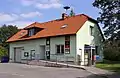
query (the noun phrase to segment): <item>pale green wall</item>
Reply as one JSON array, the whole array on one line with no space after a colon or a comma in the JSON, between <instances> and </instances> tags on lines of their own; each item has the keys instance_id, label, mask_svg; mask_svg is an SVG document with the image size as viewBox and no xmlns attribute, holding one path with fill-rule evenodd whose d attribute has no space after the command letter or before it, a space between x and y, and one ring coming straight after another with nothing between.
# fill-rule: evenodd
<instances>
[{"instance_id":1,"label":"pale green wall","mask_svg":"<svg viewBox=\"0 0 120 78\"><path fill-rule=\"evenodd\" d=\"M76 59L74 59L76 55L76 39L75 35L72 36L70 36L70 54L68 54L60 55L59 54L58 59L62 60L66 60L65 59L64 55L67 56L73 57L74 58L70 58L68 59L72 61ZM51 49L51 59L54 60L57 58L53 56L55 55L52 55L53 54L57 53L56 52L56 47L55 49L56 45L63 44L61 45L65 45L65 36L60 36L62 37L56 37L50 38Z\"/></svg>"},{"instance_id":2,"label":"pale green wall","mask_svg":"<svg viewBox=\"0 0 120 78\"><path fill-rule=\"evenodd\" d=\"M22 52L22 59L26 59L26 57L24 57L24 52L29 52L29 55L31 50L35 50L36 54L40 54L39 48L40 50L39 46L40 48L40 45L45 45L46 43L45 39L37 39L39 40L35 40L23 41L10 43L10 59L12 59L13 61L14 57L14 47L24 47L24 50ZM29 58L30 58L30 57L29 56Z\"/></svg>"},{"instance_id":3,"label":"pale green wall","mask_svg":"<svg viewBox=\"0 0 120 78\"><path fill-rule=\"evenodd\" d=\"M24 52L29 52L29 55L31 50L35 50L36 54L40 54L40 45L46 45L46 39L45 38L43 39L39 39L33 40L23 41L10 43L10 57L14 62L14 48L17 47L24 47L24 50L22 52L22 59L26 59L26 57L24 57ZM50 53L52 54L56 54L54 53L56 52L55 45L60 44L66 45L65 44L65 36L62 36L58 37L54 37L50 38L50 45L51 43L50 48ZM74 36L70 36L70 54L67 54L67 56L71 56L75 57L76 53L75 55L76 51L76 47L75 49L76 45L76 41L75 34ZM51 59L56 59L54 55L54 57L51 55ZM58 56L60 57L64 57L63 54L62 56ZM29 58L30 60L30 57Z\"/></svg>"},{"instance_id":4,"label":"pale green wall","mask_svg":"<svg viewBox=\"0 0 120 78\"><path fill-rule=\"evenodd\" d=\"M98 50L98 52L101 57L101 60L100 61L104 60L103 59L103 41L104 41L102 36L99 30L97 25L93 26L95 27L94 36L95 36L94 41L94 42L98 47L99 45Z\"/></svg>"}]
</instances>

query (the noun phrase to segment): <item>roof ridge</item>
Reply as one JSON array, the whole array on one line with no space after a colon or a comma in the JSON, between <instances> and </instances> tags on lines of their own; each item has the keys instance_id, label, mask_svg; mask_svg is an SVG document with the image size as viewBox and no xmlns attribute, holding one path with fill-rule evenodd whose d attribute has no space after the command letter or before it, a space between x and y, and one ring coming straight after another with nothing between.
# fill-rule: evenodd
<instances>
[{"instance_id":1,"label":"roof ridge","mask_svg":"<svg viewBox=\"0 0 120 78\"><path fill-rule=\"evenodd\" d=\"M44 22L40 23L43 24L49 23L52 22L57 21L61 20L59 21L64 20L74 17L83 15L81 14L77 14L79 15L72 16L68 16L68 17L64 19L60 18L62 19L56 19Z\"/></svg>"},{"instance_id":2,"label":"roof ridge","mask_svg":"<svg viewBox=\"0 0 120 78\"><path fill-rule=\"evenodd\" d=\"M68 17L64 19L60 18L61 19L56 19L44 22L39 23L41 22L35 22L29 25L22 29L29 28L29 26L33 25L36 24L34 25L38 24L43 25L48 23L52 23L65 20L70 19L74 17L82 16L82 15L88 18L92 18L85 14L79 14L72 16L68 16ZM40 27L40 26L39 25L39 27Z\"/></svg>"}]
</instances>

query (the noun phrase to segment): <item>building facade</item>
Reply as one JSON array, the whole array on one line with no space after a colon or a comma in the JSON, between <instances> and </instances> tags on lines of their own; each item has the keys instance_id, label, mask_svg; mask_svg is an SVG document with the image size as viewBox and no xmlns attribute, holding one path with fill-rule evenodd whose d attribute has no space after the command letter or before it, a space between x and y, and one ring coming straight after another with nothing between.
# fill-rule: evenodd
<instances>
[{"instance_id":1,"label":"building facade","mask_svg":"<svg viewBox=\"0 0 120 78\"><path fill-rule=\"evenodd\" d=\"M102 61L103 57L103 43L104 39L102 34L100 28L95 20L83 14L82 15L78 15L71 17L67 17L63 19L57 20L52 21L40 24L41 23L34 23L26 27L21 31L20 31L13 36L9 39L7 41L10 45L10 58L12 62L20 62L28 60L44 60L55 61L56 59L60 61L69 61L75 63L73 64L86 65L94 65L95 61L95 57L96 55L99 56L99 61Z\"/></svg>"}]
</instances>

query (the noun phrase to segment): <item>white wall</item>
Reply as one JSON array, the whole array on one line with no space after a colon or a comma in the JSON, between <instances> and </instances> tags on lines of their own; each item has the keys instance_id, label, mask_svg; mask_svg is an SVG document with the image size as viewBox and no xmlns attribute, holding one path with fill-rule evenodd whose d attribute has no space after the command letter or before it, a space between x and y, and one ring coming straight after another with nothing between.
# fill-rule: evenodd
<instances>
[{"instance_id":1,"label":"white wall","mask_svg":"<svg viewBox=\"0 0 120 78\"><path fill-rule=\"evenodd\" d=\"M102 52L101 47L102 49L101 45L98 44L101 44L100 39L101 41L101 37L102 36L98 37L98 34L100 34L100 33L96 25L96 24L93 23L89 21L86 21L84 25L82 27L76 34L76 41L77 45L76 43L77 48L76 46L77 51L77 55L81 55L81 61L82 59L81 65L84 65L84 46L85 44L92 45L90 44L94 45L98 45L99 46L99 50L97 51L100 51L102 55ZM93 26L95 29L95 33L93 33L97 35L94 36L94 37L90 35L90 26ZM80 50L81 48L82 52L80 52L79 48ZM96 33L97 33L97 34L96 34Z\"/></svg>"}]
</instances>

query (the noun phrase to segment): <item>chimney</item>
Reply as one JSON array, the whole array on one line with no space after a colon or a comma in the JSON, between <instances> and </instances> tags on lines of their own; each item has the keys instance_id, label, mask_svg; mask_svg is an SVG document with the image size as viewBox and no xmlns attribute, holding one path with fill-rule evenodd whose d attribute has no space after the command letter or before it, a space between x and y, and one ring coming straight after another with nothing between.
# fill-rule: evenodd
<instances>
[{"instance_id":1,"label":"chimney","mask_svg":"<svg viewBox=\"0 0 120 78\"><path fill-rule=\"evenodd\" d=\"M62 13L62 19L64 19L68 17L69 16L65 13Z\"/></svg>"}]
</instances>

